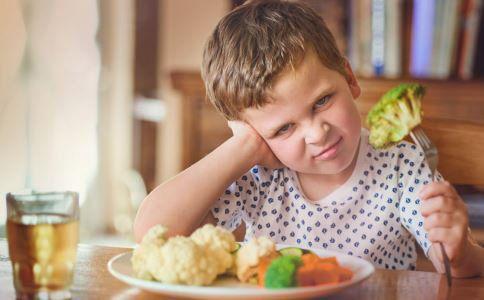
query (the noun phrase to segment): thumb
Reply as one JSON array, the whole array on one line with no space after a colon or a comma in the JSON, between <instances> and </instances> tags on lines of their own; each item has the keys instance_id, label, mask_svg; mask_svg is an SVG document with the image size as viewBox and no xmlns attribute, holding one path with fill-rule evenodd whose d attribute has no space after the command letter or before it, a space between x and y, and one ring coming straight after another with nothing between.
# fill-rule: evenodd
<instances>
[{"instance_id":1,"label":"thumb","mask_svg":"<svg viewBox=\"0 0 484 300\"><path fill-rule=\"evenodd\" d=\"M240 126L237 121L227 121L227 123L233 134L235 134L235 132L239 129L240 129L241 124Z\"/></svg>"}]
</instances>

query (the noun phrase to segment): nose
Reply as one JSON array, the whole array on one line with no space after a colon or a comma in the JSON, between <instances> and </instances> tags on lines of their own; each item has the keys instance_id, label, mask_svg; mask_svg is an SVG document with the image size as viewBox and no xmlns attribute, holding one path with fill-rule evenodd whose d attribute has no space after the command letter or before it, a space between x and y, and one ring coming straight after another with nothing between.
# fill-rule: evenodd
<instances>
[{"instance_id":1,"label":"nose","mask_svg":"<svg viewBox=\"0 0 484 300\"><path fill-rule=\"evenodd\" d=\"M330 129L330 125L326 123L314 122L312 122L307 128L305 134L305 140L306 144L319 144L324 143L324 141Z\"/></svg>"}]
</instances>

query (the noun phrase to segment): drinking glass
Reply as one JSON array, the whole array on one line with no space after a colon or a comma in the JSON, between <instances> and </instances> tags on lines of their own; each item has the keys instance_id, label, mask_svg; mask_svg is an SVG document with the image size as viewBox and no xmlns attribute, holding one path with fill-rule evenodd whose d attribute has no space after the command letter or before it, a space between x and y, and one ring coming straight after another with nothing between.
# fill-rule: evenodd
<instances>
[{"instance_id":1,"label":"drinking glass","mask_svg":"<svg viewBox=\"0 0 484 300\"><path fill-rule=\"evenodd\" d=\"M74 192L55 192L39 193L33 192L26 194L7 194L7 234L9 253L12 264L14 282L17 298L24 299L63 299L72 298L69 289L72 282L77 250L79 219L79 211L78 194Z\"/></svg>"}]
</instances>

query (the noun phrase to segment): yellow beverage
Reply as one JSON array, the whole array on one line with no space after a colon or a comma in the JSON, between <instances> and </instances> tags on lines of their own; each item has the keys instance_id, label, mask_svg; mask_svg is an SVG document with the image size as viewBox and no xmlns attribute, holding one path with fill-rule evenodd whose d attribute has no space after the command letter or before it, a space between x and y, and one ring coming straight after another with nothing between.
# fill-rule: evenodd
<instances>
[{"instance_id":1,"label":"yellow beverage","mask_svg":"<svg viewBox=\"0 0 484 300\"><path fill-rule=\"evenodd\" d=\"M59 214L27 214L19 216L17 219L7 219L7 230L9 251L9 255L12 263L14 279L14 283L16 290L28 293L32 293L40 291L52 291L61 290L69 287L72 281L74 267L76 259L76 254L78 238L78 221L68 216Z\"/></svg>"}]
</instances>

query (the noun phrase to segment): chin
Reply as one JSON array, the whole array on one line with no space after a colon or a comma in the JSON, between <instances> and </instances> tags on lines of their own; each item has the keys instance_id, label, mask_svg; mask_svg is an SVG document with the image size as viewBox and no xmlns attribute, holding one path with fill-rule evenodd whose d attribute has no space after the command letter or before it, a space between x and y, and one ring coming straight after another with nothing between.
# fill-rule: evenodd
<instances>
[{"instance_id":1,"label":"chin","mask_svg":"<svg viewBox=\"0 0 484 300\"><path fill-rule=\"evenodd\" d=\"M330 161L325 161L324 163L309 167L303 169L306 169L299 172L311 174L315 174L334 175L339 174L343 172L350 167L352 163L355 158L356 152L351 155L346 154L345 157L338 157Z\"/></svg>"}]
</instances>

